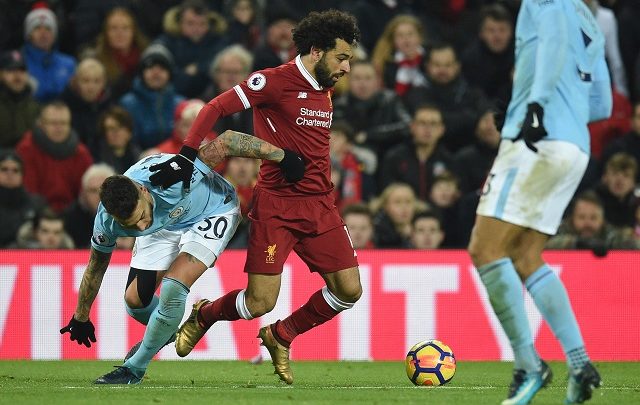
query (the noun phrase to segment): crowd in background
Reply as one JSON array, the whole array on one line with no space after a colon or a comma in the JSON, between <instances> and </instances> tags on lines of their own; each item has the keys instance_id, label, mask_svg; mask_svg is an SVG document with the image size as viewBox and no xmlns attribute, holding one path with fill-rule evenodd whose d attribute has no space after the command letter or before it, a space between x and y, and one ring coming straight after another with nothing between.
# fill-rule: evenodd
<instances>
[{"instance_id":1,"label":"crowd in background","mask_svg":"<svg viewBox=\"0 0 640 405\"><path fill-rule=\"evenodd\" d=\"M334 8L352 12L358 19L362 37L349 73L333 91L334 111L330 145L336 199L356 249L392 248L426 249L466 247L474 221L476 206L500 142L499 130L509 101L514 62L514 26L519 4L518 0L415 0L294 1L290 0L102 0L51 0L47 2L0 0L0 199L0 248L60 249L89 247L100 184L107 176L123 172L141 157L158 152L177 153L199 110L207 101L245 79L251 72L288 62L297 55L290 30L310 11ZM606 37L606 57L612 79L614 110L611 119L590 124L592 159L557 236L549 240L548 249L588 249L603 255L610 249L640 249L640 24L640 0L586 0ZM260 162L235 156L217 168L237 188L244 217L249 211ZM207 140L227 129L253 133L250 109L219 120ZM246 247L247 220L239 228L229 248ZM131 249L133 240L118 240L119 248Z\"/></svg>"}]
</instances>

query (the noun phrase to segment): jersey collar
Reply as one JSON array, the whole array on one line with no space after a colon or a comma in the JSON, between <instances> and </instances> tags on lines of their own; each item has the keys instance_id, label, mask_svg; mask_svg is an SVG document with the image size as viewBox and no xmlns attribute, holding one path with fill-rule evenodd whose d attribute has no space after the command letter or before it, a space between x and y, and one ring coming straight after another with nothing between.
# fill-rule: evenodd
<instances>
[{"instance_id":1,"label":"jersey collar","mask_svg":"<svg viewBox=\"0 0 640 405\"><path fill-rule=\"evenodd\" d=\"M309 83L314 89L319 91L324 89L318 84L316 80L306 68L303 64L301 59L301 55L299 54L298 54L295 59L295 63L298 68L298 69L303 76Z\"/></svg>"}]
</instances>

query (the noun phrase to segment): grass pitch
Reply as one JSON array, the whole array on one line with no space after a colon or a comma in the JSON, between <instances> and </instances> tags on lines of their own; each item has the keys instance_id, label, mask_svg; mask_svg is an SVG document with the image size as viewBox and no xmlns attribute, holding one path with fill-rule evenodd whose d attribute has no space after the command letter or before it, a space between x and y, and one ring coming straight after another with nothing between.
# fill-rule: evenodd
<instances>
[{"instance_id":1,"label":"grass pitch","mask_svg":"<svg viewBox=\"0 0 640 405\"><path fill-rule=\"evenodd\" d=\"M246 362L200 361L153 361L141 386L96 386L91 383L95 378L111 370L119 362L95 361L0 361L0 403L5 404L146 404L167 403L183 405L200 404L335 404L497 404L504 399L511 376L511 364L495 362L461 362L452 381L446 386L434 388L414 387L406 377L403 362L294 362L293 367L295 379L294 385L288 386L278 381L269 362L254 366ZM595 393L591 404L640 404L640 363L596 363L605 385ZM551 363L555 378L549 387L538 394L532 404L561 404L564 398L567 378L565 363Z\"/></svg>"}]
</instances>

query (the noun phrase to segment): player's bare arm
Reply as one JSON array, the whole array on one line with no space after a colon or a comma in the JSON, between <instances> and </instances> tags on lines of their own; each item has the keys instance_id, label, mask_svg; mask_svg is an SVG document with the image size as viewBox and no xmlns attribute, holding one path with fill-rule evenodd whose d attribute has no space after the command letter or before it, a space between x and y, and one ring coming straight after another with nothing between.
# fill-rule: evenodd
<instances>
[{"instance_id":1,"label":"player's bare arm","mask_svg":"<svg viewBox=\"0 0 640 405\"><path fill-rule=\"evenodd\" d=\"M210 167L213 168L227 157L234 156L270 160L276 162L281 162L285 155L284 150L277 147L269 143L251 135L231 130L227 130L213 141L201 147L198 154L199 158Z\"/></svg>"},{"instance_id":2,"label":"player's bare arm","mask_svg":"<svg viewBox=\"0 0 640 405\"><path fill-rule=\"evenodd\" d=\"M78 301L74 317L77 321L84 322L88 320L91 307L100 288L103 278L111 258L111 253L104 253L92 248L89 262L85 271L80 285L79 292Z\"/></svg>"},{"instance_id":3,"label":"player's bare arm","mask_svg":"<svg viewBox=\"0 0 640 405\"><path fill-rule=\"evenodd\" d=\"M212 169L227 157L232 156L269 160L278 163L286 181L292 183L299 181L303 178L305 170L305 163L301 156L292 151L279 148L269 143L251 135L231 130L227 130L213 141L200 148L197 156Z\"/></svg>"}]
</instances>

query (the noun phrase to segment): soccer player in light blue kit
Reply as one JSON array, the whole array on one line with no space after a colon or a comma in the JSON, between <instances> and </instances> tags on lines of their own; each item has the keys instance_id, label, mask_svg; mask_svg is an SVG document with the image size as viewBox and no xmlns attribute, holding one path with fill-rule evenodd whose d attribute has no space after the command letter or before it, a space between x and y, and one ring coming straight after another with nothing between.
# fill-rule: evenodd
<instances>
[{"instance_id":1,"label":"soccer player in light blue kit","mask_svg":"<svg viewBox=\"0 0 640 405\"><path fill-rule=\"evenodd\" d=\"M241 218L238 198L232 185L211 169L228 156L240 156L271 160L278 163L286 181L291 183L300 180L304 174L304 161L292 152L278 148L255 137L233 131L227 131L200 149L193 164L195 168L188 188L179 183L166 189L152 186L149 178L155 164L171 159L174 155L153 155L141 160L121 175L109 176L102 185L100 192L101 201L95 219L90 260L81 282L76 310L68 325L61 329L61 333L69 332L71 339L89 347L95 340L94 327L89 318L90 309L99 289L118 236L133 236L137 237L133 252L130 277L125 294L127 310L132 317L147 326L142 342L128 356L123 365L97 379L96 384L136 384L140 382L151 359L174 335L184 314L185 301L190 287L215 261L230 240ZM161 282L160 296L156 297L152 294ZM155 271L152 278L141 276ZM143 297L142 291L150 292L150 296ZM147 286L141 290L141 282ZM179 169L179 161L174 163Z\"/></svg>"},{"instance_id":2,"label":"soccer player in light blue kit","mask_svg":"<svg viewBox=\"0 0 640 405\"><path fill-rule=\"evenodd\" d=\"M589 360L578 325L562 282L542 259L541 253L549 236L556 233L563 213L574 193L586 169L590 149L587 123L608 117L611 113L612 101L609 76L604 58L604 39L593 16L581 0L523 0L518 16L516 28L516 60L513 92L502 133L500 149L484 188L468 250L489 295L491 304L512 346L515 359L513 379L505 404L527 404L539 390L551 380L551 370L539 357L535 349L525 310L522 293L523 281L544 318L560 342L568 361L569 375L566 403L583 402L591 397L593 388L600 386L600 377Z\"/></svg>"}]
</instances>

